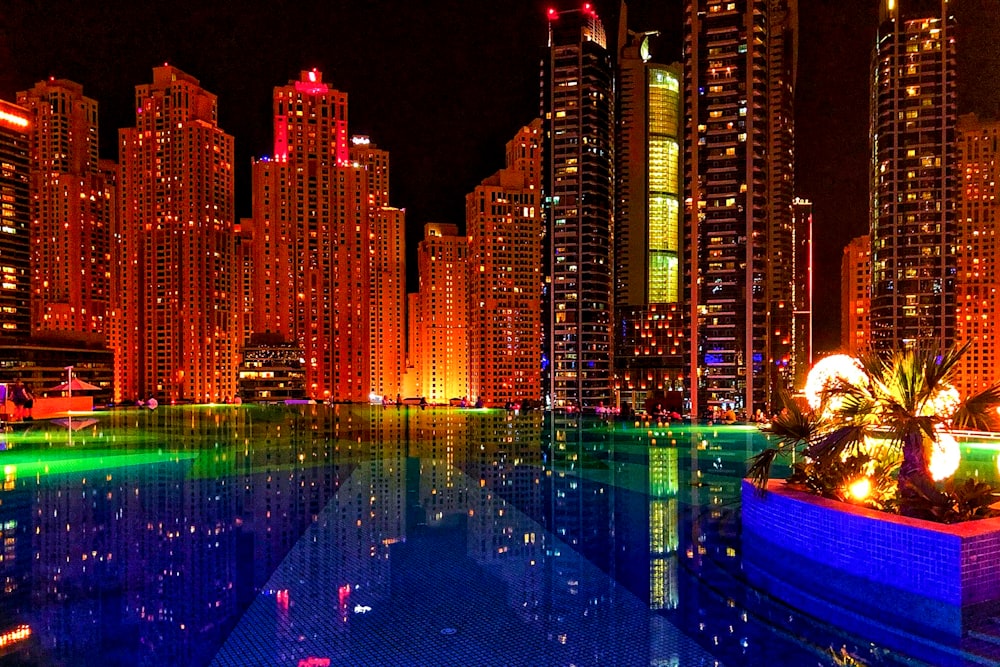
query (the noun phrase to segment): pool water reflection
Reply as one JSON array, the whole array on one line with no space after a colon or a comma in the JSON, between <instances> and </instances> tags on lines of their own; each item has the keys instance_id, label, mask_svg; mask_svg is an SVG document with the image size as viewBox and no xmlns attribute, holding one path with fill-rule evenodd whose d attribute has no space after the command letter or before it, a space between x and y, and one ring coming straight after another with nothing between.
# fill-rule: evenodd
<instances>
[{"instance_id":1,"label":"pool water reflection","mask_svg":"<svg viewBox=\"0 0 1000 667\"><path fill-rule=\"evenodd\" d=\"M766 444L754 427L652 427L497 411L350 406L218 406L111 412L79 430L42 422L1 442L4 476L1 497L0 633L23 629L0 647L0 663L24 665L730 665L834 665L828 651L844 646L868 665L920 664L880 649L877 638L852 636L745 588L740 566L739 495L746 459ZM996 470L992 453L967 464Z\"/></svg>"}]
</instances>

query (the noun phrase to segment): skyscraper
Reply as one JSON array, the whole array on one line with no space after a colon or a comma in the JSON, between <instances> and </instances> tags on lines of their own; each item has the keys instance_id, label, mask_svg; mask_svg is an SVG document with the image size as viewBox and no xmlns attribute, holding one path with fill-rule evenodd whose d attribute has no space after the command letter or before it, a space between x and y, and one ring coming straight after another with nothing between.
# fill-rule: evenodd
<instances>
[{"instance_id":1,"label":"skyscraper","mask_svg":"<svg viewBox=\"0 0 1000 667\"><path fill-rule=\"evenodd\" d=\"M321 71L301 71L299 79L273 89L274 155L253 161L253 246L256 281L254 291L254 333L277 334L283 341L297 343L305 359L306 393L313 398L352 401L367 401L371 370L369 328L370 222L368 215L365 168L350 164L347 122L347 95L323 83Z\"/></svg>"},{"instance_id":2,"label":"skyscraper","mask_svg":"<svg viewBox=\"0 0 1000 667\"><path fill-rule=\"evenodd\" d=\"M380 149L364 136L353 136L349 155L352 161L365 169L368 201L370 277L368 285L370 300L370 364L371 392L377 395L394 397L401 392L403 375L405 371L405 295L406 291L405 248L405 210L389 206L389 181L390 167L388 151Z\"/></svg>"},{"instance_id":3,"label":"skyscraper","mask_svg":"<svg viewBox=\"0 0 1000 667\"><path fill-rule=\"evenodd\" d=\"M468 283L467 276L468 242L466 236L460 236L456 225L441 223L426 223L424 237L418 246L419 289L412 300L411 326L413 327L410 360L415 369L417 394L432 403L446 403L452 398L466 397L468 393L469 346L468 341Z\"/></svg>"},{"instance_id":4,"label":"skyscraper","mask_svg":"<svg viewBox=\"0 0 1000 667\"><path fill-rule=\"evenodd\" d=\"M793 279L791 285L792 324L791 333L792 338L789 365L793 388L800 391L804 386L813 361L813 233L812 202L796 197L793 202L792 221L793 243Z\"/></svg>"},{"instance_id":5,"label":"skyscraper","mask_svg":"<svg viewBox=\"0 0 1000 667\"><path fill-rule=\"evenodd\" d=\"M691 392L697 409L726 405L749 411L771 407L776 388L789 382L784 370L790 353L791 333L793 138L792 100L794 91L797 21L797 0L687 0L685 14L684 57L689 64L685 73L685 116L688 120L685 150L687 280L694 343L690 351L691 378L697 378L698 392Z\"/></svg>"},{"instance_id":6,"label":"skyscraper","mask_svg":"<svg viewBox=\"0 0 1000 667\"><path fill-rule=\"evenodd\" d=\"M112 187L106 181L98 155L98 106L96 101L84 96L82 86L67 80L50 79L18 94L19 103L32 112L34 130L31 135L32 301L32 330L36 335L54 333L105 341L107 333L107 320L111 296L111 217L117 210Z\"/></svg>"},{"instance_id":7,"label":"skyscraper","mask_svg":"<svg viewBox=\"0 0 1000 667\"><path fill-rule=\"evenodd\" d=\"M0 336L21 341L30 334L30 298L29 179L31 115L26 109L0 99Z\"/></svg>"},{"instance_id":8,"label":"skyscraper","mask_svg":"<svg viewBox=\"0 0 1000 667\"><path fill-rule=\"evenodd\" d=\"M996 384L1000 377L1000 358L997 344L1000 278L1000 228L1000 121L979 120L974 114L958 118L957 161L961 184L958 203L958 240L956 292L956 339L971 346L960 361L956 387L964 397Z\"/></svg>"},{"instance_id":9,"label":"skyscraper","mask_svg":"<svg viewBox=\"0 0 1000 667\"><path fill-rule=\"evenodd\" d=\"M881 0L878 36L872 57L871 136L872 345L881 351L916 345L949 346L955 339L956 220L957 176L955 169L956 82L955 73L955 23L948 0Z\"/></svg>"},{"instance_id":10,"label":"skyscraper","mask_svg":"<svg viewBox=\"0 0 1000 667\"><path fill-rule=\"evenodd\" d=\"M846 354L856 356L871 349L871 327L870 320L871 298L871 243L868 234L852 239L844 249L841 264L841 347Z\"/></svg>"},{"instance_id":11,"label":"skyscraper","mask_svg":"<svg viewBox=\"0 0 1000 667\"><path fill-rule=\"evenodd\" d=\"M120 193L121 229L116 260L121 272L115 318L118 322L112 342L116 356L116 398L190 399L200 402L219 401L235 395L237 354L240 341L237 285L234 266L233 139L217 125L217 97L201 88L197 79L176 68L167 65L153 68L153 82L136 87L136 127L120 129Z\"/></svg>"},{"instance_id":12,"label":"skyscraper","mask_svg":"<svg viewBox=\"0 0 1000 667\"><path fill-rule=\"evenodd\" d=\"M648 401L681 412L680 398L683 388L686 331L683 326L684 312L680 307L682 264L681 238L683 127L680 64L665 66L650 61L649 33L634 33L627 30L627 15L623 3L619 26L619 44L615 156L615 233L614 237L615 279L615 363L616 383L621 401L639 407ZM679 401L668 406L665 393L674 391Z\"/></svg>"},{"instance_id":13,"label":"skyscraper","mask_svg":"<svg viewBox=\"0 0 1000 667\"><path fill-rule=\"evenodd\" d=\"M562 11L548 10L548 51L543 66L543 111L545 134L544 192L546 199L547 228L545 254L546 280L543 302L545 395L554 408L575 407L588 408L612 404L612 288L611 243L612 234L613 72L604 27L590 3L584 3L580 9Z\"/></svg>"},{"instance_id":14,"label":"skyscraper","mask_svg":"<svg viewBox=\"0 0 1000 667\"><path fill-rule=\"evenodd\" d=\"M508 403L539 399L541 392L538 342L541 334L541 259L542 229L541 190L542 132L540 119L521 129L507 145L506 167L485 180L466 196L466 228L468 236L468 309L470 398L480 399L486 407L501 407Z\"/></svg>"}]
</instances>

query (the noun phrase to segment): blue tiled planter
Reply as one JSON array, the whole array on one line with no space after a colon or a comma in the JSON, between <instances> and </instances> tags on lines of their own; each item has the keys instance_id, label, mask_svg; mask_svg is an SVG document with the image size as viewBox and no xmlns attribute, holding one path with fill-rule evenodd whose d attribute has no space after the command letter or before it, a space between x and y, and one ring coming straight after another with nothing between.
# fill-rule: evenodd
<instances>
[{"instance_id":1,"label":"blue tiled planter","mask_svg":"<svg viewBox=\"0 0 1000 667\"><path fill-rule=\"evenodd\" d=\"M827 602L853 614L884 620L907 631L960 636L967 627L971 609L994 606L1000 599L1000 518L948 525L897 516L831 500L792 489L780 481L770 481L766 495L759 495L750 482L744 480L742 494L744 560L749 575L778 597L787 599L799 594Z\"/></svg>"}]
</instances>

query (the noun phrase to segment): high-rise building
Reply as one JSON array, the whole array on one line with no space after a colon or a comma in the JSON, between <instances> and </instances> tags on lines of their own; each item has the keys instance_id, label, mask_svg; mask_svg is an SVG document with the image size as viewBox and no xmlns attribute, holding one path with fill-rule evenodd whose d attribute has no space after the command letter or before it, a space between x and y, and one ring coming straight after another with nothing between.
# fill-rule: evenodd
<instances>
[{"instance_id":1,"label":"high-rise building","mask_svg":"<svg viewBox=\"0 0 1000 667\"><path fill-rule=\"evenodd\" d=\"M33 112L33 129L31 142L32 296L32 330L34 334L58 334L104 341L111 294L111 217L118 208L112 200L114 192L106 183L98 155L98 102L84 96L81 85L67 80L50 79L18 94L19 104Z\"/></svg>"},{"instance_id":2,"label":"high-rise building","mask_svg":"<svg viewBox=\"0 0 1000 667\"><path fill-rule=\"evenodd\" d=\"M793 248L793 279L791 284L792 326L791 333L792 337L791 352L789 362L793 388L797 391L804 387L813 359L813 235L812 202L796 197L793 202L792 216Z\"/></svg>"},{"instance_id":3,"label":"high-rise building","mask_svg":"<svg viewBox=\"0 0 1000 667\"><path fill-rule=\"evenodd\" d=\"M957 174L955 170L956 80L955 22L949 0L881 0L878 36L872 57L871 150L872 157L871 192L872 286L871 331L873 348L887 350L916 345L949 346L955 339L956 220Z\"/></svg>"},{"instance_id":4,"label":"high-rise building","mask_svg":"<svg viewBox=\"0 0 1000 667\"><path fill-rule=\"evenodd\" d=\"M1000 265L1000 228L1000 121L979 120L975 115L959 117L957 150L958 172L961 182L958 204L958 238L956 294L956 340L971 345L960 361L958 379L955 384L962 396L973 394L997 383L1000 378L1000 359L997 338L997 315L1000 311Z\"/></svg>"},{"instance_id":5,"label":"high-rise building","mask_svg":"<svg viewBox=\"0 0 1000 667\"><path fill-rule=\"evenodd\" d=\"M198 80L176 68L166 65L153 68L153 82L136 87L136 127L120 129L120 164L119 199L121 226L116 262L120 268L113 339L116 361L116 398L132 400L151 396L169 400L220 401L235 395L238 345L240 340L237 285L234 262L234 217L233 138L217 125L217 97L200 87Z\"/></svg>"},{"instance_id":6,"label":"high-rise building","mask_svg":"<svg viewBox=\"0 0 1000 667\"><path fill-rule=\"evenodd\" d=\"M485 180L466 196L466 227L469 245L468 262L469 395L490 408L527 400L538 400L541 395L539 344L541 337L541 251L543 230L541 193L542 125L539 119L521 129L506 146L506 167Z\"/></svg>"},{"instance_id":7,"label":"high-rise building","mask_svg":"<svg viewBox=\"0 0 1000 667\"><path fill-rule=\"evenodd\" d=\"M405 210L389 206L389 153L373 144L367 136L353 136L351 142L350 159L365 169L368 198L370 277L368 287L370 299L370 392L379 396L394 397L401 392L403 375L405 371L405 299L406 288L405 253Z\"/></svg>"},{"instance_id":8,"label":"high-rise building","mask_svg":"<svg viewBox=\"0 0 1000 667\"><path fill-rule=\"evenodd\" d=\"M856 356L871 349L871 327L870 320L871 298L871 243L868 234L852 239L844 249L841 264L841 347L846 354Z\"/></svg>"},{"instance_id":9,"label":"high-rise building","mask_svg":"<svg viewBox=\"0 0 1000 667\"><path fill-rule=\"evenodd\" d=\"M30 111L0 99L0 337L21 340L30 336L30 214L29 210L30 192L29 180L31 116Z\"/></svg>"},{"instance_id":10,"label":"high-rise building","mask_svg":"<svg viewBox=\"0 0 1000 667\"><path fill-rule=\"evenodd\" d=\"M772 408L777 387L790 384L786 370L791 346L793 139L792 105L795 79L797 16L797 0L687 0L685 12L685 116L688 121L685 146L687 276L693 343L690 352L691 378L697 378L698 391L691 393L697 410L727 405L750 412Z\"/></svg>"},{"instance_id":11,"label":"high-rise building","mask_svg":"<svg viewBox=\"0 0 1000 667\"><path fill-rule=\"evenodd\" d=\"M411 315L413 329L409 360L415 371L416 393L431 403L446 403L453 398L467 397L469 389L468 378L469 356L468 329L468 288L467 275L468 241L465 236L460 236L456 225L440 223L426 223L424 237L418 246L419 289L411 303L414 311Z\"/></svg>"},{"instance_id":12,"label":"high-rise building","mask_svg":"<svg viewBox=\"0 0 1000 667\"><path fill-rule=\"evenodd\" d=\"M667 393L681 397L686 369L684 359L686 334L681 306L681 216L683 193L683 126L680 64L664 65L650 61L649 38L652 33L634 33L627 30L627 14L623 3L620 17L615 154L615 233L614 237L615 277L615 365L616 385L620 401L634 408L646 404L682 411L680 401L668 400Z\"/></svg>"},{"instance_id":13,"label":"high-rise building","mask_svg":"<svg viewBox=\"0 0 1000 667\"><path fill-rule=\"evenodd\" d=\"M548 50L543 66L543 112L545 135L543 190L546 198L545 291L543 298L543 343L544 395L554 408L610 406L612 398L612 247L613 72L603 24L589 2L578 9L562 11L548 10Z\"/></svg>"},{"instance_id":14,"label":"high-rise building","mask_svg":"<svg viewBox=\"0 0 1000 667\"><path fill-rule=\"evenodd\" d=\"M365 168L350 164L347 122L347 95L323 83L321 71L301 71L299 79L273 89L274 154L253 162L254 312L254 333L278 334L284 341L297 343L305 358L306 392L312 398L359 402L368 400L371 370L369 328L370 221L368 215Z\"/></svg>"}]
</instances>

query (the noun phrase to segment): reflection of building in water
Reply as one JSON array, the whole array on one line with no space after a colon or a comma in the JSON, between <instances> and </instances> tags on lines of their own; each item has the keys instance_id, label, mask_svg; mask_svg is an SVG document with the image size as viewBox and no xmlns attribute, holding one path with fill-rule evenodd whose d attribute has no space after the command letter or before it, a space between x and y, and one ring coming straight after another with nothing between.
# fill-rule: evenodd
<instances>
[{"instance_id":1,"label":"reflection of building in water","mask_svg":"<svg viewBox=\"0 0 1000 667\"><path fill-rule=\"evenodd\" d=\"M679 459L677 447L663 443L649 446L649 569L650 581L649 585L650 607L654 609L675 609L678 603L677 577L678 525L678 498Z\"/></svg>"},{"instance_id":2,"label":"reflection of building in water","mask_svg":"<svg viewBox=\"0 0 1000 667\"><path fill-rule=\"evenodd\" d=\"M390 595L390 545L405 540L405 499L406 443L403 430L405 422L399 411L366 406L360 410L367 413L368 432L353 444L354 471L343 480L328 511L322 516L317 539L306 547L317 554L333 554L333 559L325 565L333 568L337 585L336 599L330 601L341 608L340 620L346 624L354 605L378 608Z\"/></svg>"},{"instance_id":3,"label":"reflection of building in water","mask_svg":"<svg viewBox=\"0 0 1000 667\"><path fill-rule=\"evenodd\" d=\"M68 660L81 653L99 653L105 642L115 643L121 639L105 635L105 629L122 624L121 605L109 601L118 602L126 563L123 509L127 499L135 469L92 470L33 478L15 483L28 486L34 493L35 517L33 543L36 558L32 564L32 604L35 610L35 631L51 659Z\"/></svg>"},{"instance_id":4,"label":"reflection of building in water","mask_svg":"<svg viewBox=\"0 0 1000 667\"><path fill-rule=\"evenodd\" d=\"M615 494L612 444L609 433L603 429L585 430L582 419L576 416L551 412L543 432L543 450L548 452L549 462L545 473L548 515L546 527L558 541L545 546L548 628L553 640L572 646L580 645L581 636L603 637L613 630L614 622L609 616L614 608L616 591L613 577L593 577L591 563L607 574L614 570L614 514ZM588 662L613 662L613 655L590 656ZM610 639L602 644L611 647Z\"/></svg>"},{"instance_id":5,"label":"reflection of building in water","mask_svg":"<svg viewBox=\"0 0 1000 667\"><path fill-rule=\"evenodd\" d=\"M470 484L467 529L468 555L505 582L508 606L525 621L538 619L543 587L544 532L530 517L541 517L543 506L542 476L540 439L543 415L539 412L517 413L495 411L471 413L466 423L468 458L464 465L466 482Z\"/></svg>"},{"instance_id":6,"label":"reflection of building in water","mask_svg":"<svg viewBox=\"0 0 1000 667\"><path fill-rule=\"evenodd\" d=\"M469 411L439 409L415 410L411 408L407 411L409 419L410 450L407 456L419 458L419 478L418 503L424 510L426 523L434 525L450 514L467 512L468 494L461 469L465 467L467 453L466 426Z\"/></svg>"},{"instance_id":7,"label":"reflection of building in water","mask_svg":"<svg viewBox=\"0 0 1000 667\"><path fill-rule=\"evenodd\" d=\"M169 444L198 453L196 458L141 468L125 491L125 542L130 548L126 561L127 583L125 614L131 620L139 622L139 641L151 651L151 659L158 664L196 664L219 644L235 611L235 523L237 492L234 475L237 452L233 443L239 430L238 417L244 413L229 408L207 413L203 410L161 410L140 415L143 419L156 423L156 431L174 435Z\"/></svg>"},{"instance_id":8,"label":"reflection of building in water","mask_svg":"<svg viewBox=\"0 0 1000 667\"><path fill-rule=\"evenodd\" d=\"M241 552L252 554L252 563L247 562L247 577L240 576L239 600L248 602L263 586L269 573L278 565L311 522L315 521L346 473L337 466L334 451L338 447L351 448L360 425L348 421L342 426L329 409L319 406L291 407L278 406L253 411L238 439L237 452L240 473L238 495L238 533ZM351 459L345 455L345 463Z\"/></svg>"},{"instance_id":9,"label":"reflection of building in water","mask_svg":"<svg viewBox=\"0 0 1000 667\"><path fill-rule=\"evenodd\" d=\"M29 602L32 561L32 499L28 480L18 479L16 467L8 465L3 468L2 484L0 484L0 536L2 543L0 550L0 633L10 631L25 621L25 615L29 610Z\"/></svg>"}]
</instances>

